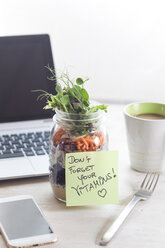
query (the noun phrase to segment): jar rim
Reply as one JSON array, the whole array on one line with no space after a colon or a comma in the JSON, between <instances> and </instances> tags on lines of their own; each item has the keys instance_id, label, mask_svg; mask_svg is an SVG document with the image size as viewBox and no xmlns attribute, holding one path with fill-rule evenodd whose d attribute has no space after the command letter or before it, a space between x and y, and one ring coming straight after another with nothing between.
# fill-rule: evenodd
<instances>
[{"instance_id":1,"label":"jar rim","mask_svg":"<svg viewBox=\"0 0 165 248\"><path fill-rule=\"evenodd\" d=\"M61 120L65 121L74 120L76 123L76 121L80 122L83 121L81 122L88 121L97 121L101 119L103 120L105 116L105 115L104 111L100 110L90 113L83 113L85 114L79 113L75 113L65 112L57 109L55 110L56 114L53 116L53 120L55 121L59 118ZM77 117L79 118L76 118Z\"/></svg>"}]
</instances>

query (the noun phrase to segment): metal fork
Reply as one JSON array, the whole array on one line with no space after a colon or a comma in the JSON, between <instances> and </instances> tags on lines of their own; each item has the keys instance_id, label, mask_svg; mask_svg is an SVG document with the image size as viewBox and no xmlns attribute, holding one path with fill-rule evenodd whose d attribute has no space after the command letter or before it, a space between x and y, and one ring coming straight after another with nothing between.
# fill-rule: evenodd
<instances>
[{"instance_id":1,"label":"metal fork","mask_svg":"<svg viewBox=\"0 0 165 248\"><path fill-rule=\"evenodd\" d=\"M137 203L141 200L147 200L152 194L155 188L159 178L159 174L155 173L147 173L141 185L139 190L135 193L132 199L129 203L124 209L119 216L106 231L101 238L99 244L103 246L110 242L113 237L118 230L121 225L132 210Z\"/></svg>"}]
</instances>

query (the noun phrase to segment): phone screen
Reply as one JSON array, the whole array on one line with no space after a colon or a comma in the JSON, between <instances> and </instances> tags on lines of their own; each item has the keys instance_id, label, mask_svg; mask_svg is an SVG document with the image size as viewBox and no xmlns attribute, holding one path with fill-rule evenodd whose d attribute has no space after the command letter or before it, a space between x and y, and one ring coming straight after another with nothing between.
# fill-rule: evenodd
<instances>
[{"instance_id":1,"label":"phone screen","mask_svg":"<svg viewBox=\"0 0 165 248\"><path fill-rule=\"evenodd\" d=\"M21 200L18 200L7 202L0 203L0 220L1 224L3 227L9 240L24 238L41 235L45 234L49 234L53 233L53 232L37 207L32 199L25 199Z\"/></svg>"}]
</instances>

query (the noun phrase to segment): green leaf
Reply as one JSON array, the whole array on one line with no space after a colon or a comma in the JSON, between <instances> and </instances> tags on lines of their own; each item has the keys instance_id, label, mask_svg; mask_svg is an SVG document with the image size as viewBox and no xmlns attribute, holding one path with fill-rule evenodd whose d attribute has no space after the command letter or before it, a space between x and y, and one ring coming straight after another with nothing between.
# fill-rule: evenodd
<instances>
[{"instance_id":1,"label":"green leaf","mask_svg":"<svg viewBox=\"0 0 165 248\"><path fill-rule=\"evenodd\" d=\"M107 114L107 105L102 104L102 105L95 106L91 108L90 109L88 112L89 113L97 112L99 110L104 110Z\"/></svg>"},{"instance_id":2,"label":"green leaf","mask_svg":"<svg viewBox=\"0 0 165 248\"><path fill-rule=\"evenodd\" d=\"M82 99L86 100L87 102L89 100L89 96L87 92L83 87L80 92L81 92Z\"/></svg>"},{"instance_id":3,"label":"green leaf","mask_svg":"<svg viewBox=\"0 0 165 248\"><path fill-rule=\"evenodd\" d=\"M81 85L85 84L84 83L83 79L81 78L77 78L76 80L76 84Z\"/></svg>"},{"instance_id":4,"label":"green leaf","mask_svg":"<svg viewBox=\"0 0 165 248\"><path fill-rule=\"evenodd\" d=\"M81 88L80 87L75 85L75 86L72 87L72 90L75 96L77 96L80 101L81 101L81 97L82 98L80 90ZM79 88L80 88L80 89L79 89Z\"/></svg>"},{"instance_id":5,"label":"green leaf","mask_svg":"<svg viewBox=\"0 0 165 248\"><path fill-rule=\"evenodd\" d=\"M52 95L50 95L51 100L54 104L55 100L55 97ZM50 102L50 101L49 100L49 102Z\"/></svg>"},{"instance_id":6,"label":"green leaf","mask_svg":"<svg viewBox=\"0 0 165 248\"><path fill-rule=\"evenodd\" d=\"M63 95L63 91L61 85L58 83L57 82L56 89L57 95L58 93L61 97Z\"/></svg>"},{"instance_id":7,"label":"green leaf","mask_svg":"<svg viewBox=\"0 0 165 248\"><path fill-rule=\"evenodd\" d=\"M61 99L62 104L66 105L70 104L70 100L68 95L64 95Z\"/></svg>"},{"instance_id":8,"label":"green leaf","mask_svg":"<svg viewBox=\"0 0 165 248\"><path fill-rule=\"evenodd\" d=\"M47 100L47 105L43 108L46 109L53 109L54 111L55 107L55 102L54 102Z\"/></svg>"}]
</instances>

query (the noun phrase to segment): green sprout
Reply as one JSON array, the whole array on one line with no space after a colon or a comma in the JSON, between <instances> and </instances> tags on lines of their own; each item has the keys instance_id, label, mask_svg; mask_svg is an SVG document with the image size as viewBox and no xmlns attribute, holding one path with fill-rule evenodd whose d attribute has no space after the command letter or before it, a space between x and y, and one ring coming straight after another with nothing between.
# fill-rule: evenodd
<instances>
[{"instance_id":1,"label":"green sprout","mask_svg":"<svg viewBox=\"0 0 165 248\"><path fill-rule=\"evenodd\" d=\"M56 82L56 94L54 95L43 90L36 90L41 92L42 94L37 98L40 99L46 98L46 105L43 109L51 109L54 111L57 109L64 112L82 114L86 114L95 112L99 110L103 110L107 113L107 106L103 104L98 106L90 107L89 95L84 86L85 82L89 80L88 78L84 79L80 77L76 78L75 82L71 80L68 74L69 73L61 73L60 77L57 78L56 75L55 70L48 65L48 66L45 67L50 71L51 75L49 78L49 80ZM61 84L61 82L64 86L63 88Z\"/></svg>"}]
</instances>

